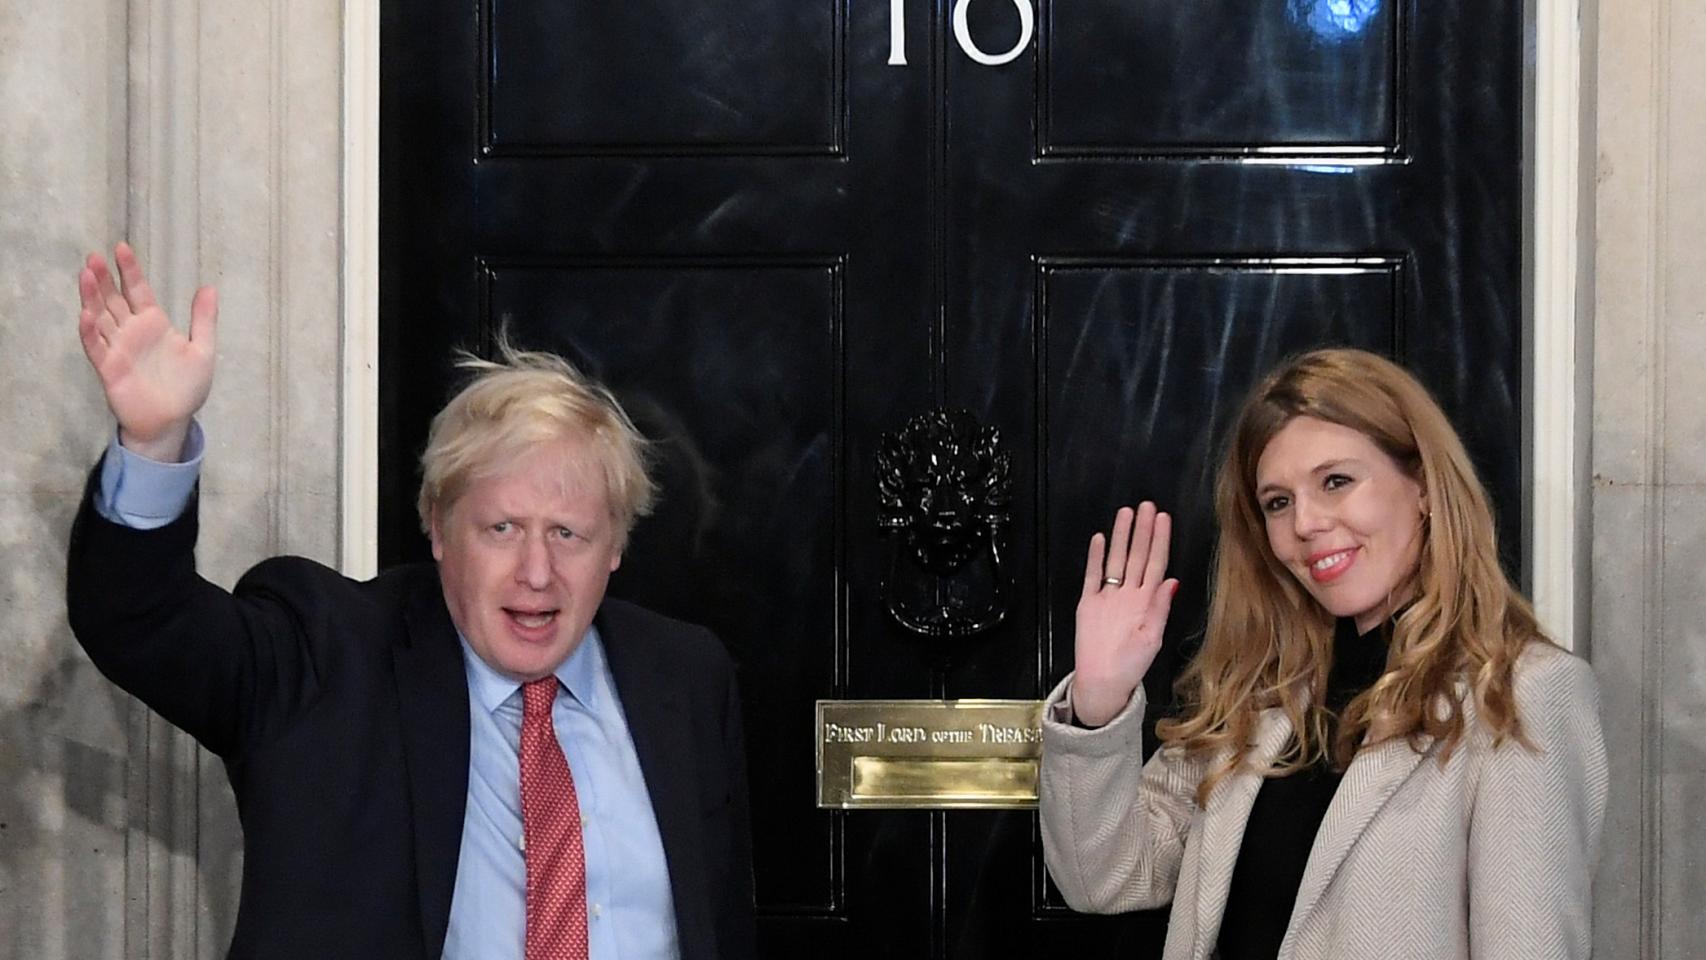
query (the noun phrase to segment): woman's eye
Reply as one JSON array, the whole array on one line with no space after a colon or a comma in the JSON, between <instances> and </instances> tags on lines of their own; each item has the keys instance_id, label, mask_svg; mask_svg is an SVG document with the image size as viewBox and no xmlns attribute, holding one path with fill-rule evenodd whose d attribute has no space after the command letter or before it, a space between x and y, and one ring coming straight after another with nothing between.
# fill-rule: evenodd
<instances>
[{"instance_id":1,"label":"woman's eye","mask_svg":"<svg viewBox=\"0 0 1706 960\"><path fill-rule=\"evenodd\" d=\"M1288 506L1290 502L1288 497L1277 495L1268 498L1261 503L1262 510L1267 513L1275 513L1284 509Z\"/></svg>"},{"instance_id":2,"label":"woman's eye","mask_svg":"<svg viewBox=\"0 0 1706 960\"><path fill-rule=\"evenodd\" d=\"M1337 474L1333 474L1326 477L1324 483L1324 489L1329 490L1335 490L1347 486L1352 482L1352 478L1345 475Z\"/></svg>"}]
</instances>

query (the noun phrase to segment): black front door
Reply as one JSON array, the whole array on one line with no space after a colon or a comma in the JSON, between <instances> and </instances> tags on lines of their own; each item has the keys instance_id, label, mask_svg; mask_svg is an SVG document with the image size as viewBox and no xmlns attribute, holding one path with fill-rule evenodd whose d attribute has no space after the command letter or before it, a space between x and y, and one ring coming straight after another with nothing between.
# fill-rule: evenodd
<instances>
[{"instance_id":1,"label":"black front door","mask_svg":"<svg viewBox=\"0 0 1706 960\"><path fill-rule=\"evenodd\" d=\"M1044 878L1034 813L827 812L814 807L812 706L817 698L1039 697L1072 667L1071 624L1086 538L1121 504L1150 497L1178 515L1176 623L1148 686L1161 703L1202 622L1213 525L1209 492L1221 435L1244 389L1281 355L1316 344L1350 342L1405 359L1442 396L1494 491L1507 547L1520 531L1520 3L1403 0L890 0L384 0L380 553L387 563L424 555L411 505L426 422L446 396L451 346L487 350L500 324L526 345L563 351L611 384L658 446L664 502L638 530L613 591L715 629L741 663L750 741L761 937L767 956L1007 957L1080 949L1154 955L1166 914L1094 919L1069 912ZM885 614L880 585L891 553L878 528L876 457L883 434L936 407L963 408L999 432L1011 458L1010 607L1000 626L971 639L927 641Z\"/></svg>"}]
</instances>

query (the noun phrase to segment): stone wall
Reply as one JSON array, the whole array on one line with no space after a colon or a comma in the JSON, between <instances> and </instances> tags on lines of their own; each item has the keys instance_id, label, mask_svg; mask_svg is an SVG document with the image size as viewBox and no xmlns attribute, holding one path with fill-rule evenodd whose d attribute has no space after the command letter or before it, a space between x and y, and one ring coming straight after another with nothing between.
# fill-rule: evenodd
<instances>
[{"instance_id":1,"label":"stone wall","mask_svg":"<svg viewBox=\"0 0 1706 960\"><path fill-rule=\"evenodd\" d=\"M71 641L63 608L63 546L87 472L112 425L76 338L76 275L83 253L128 238L136 245L163 301L180 324L198 282L218 284L222 301L218 377L205 415L210 441L202 504L201 566L206 576L228 585L254 559L284 551L337 561L338 493L342 7L336 0L235 0L226 4L168 0L0 0L0 414L0 800L0 957L22 960L222 956L233 922L240 857L234 811L219 763L105 682Z\"/></svg>"},{"instance_id":2,"label":"stone wall","mask_svg":"<svg viewBox=\"0 0 1706 960\"><path fill-rule=\"evenodd\" d=\"M1701 0L1600 0L1588 19L1597 51L1584 73L1595 118L1591 171L1593 202L1592 661L1600 680L1613 783L1597 896L1596 955L1610 960L1706 957L1706 818L1706 524L1706 176L1706 3Z\"/></svg>"}]
</instances>

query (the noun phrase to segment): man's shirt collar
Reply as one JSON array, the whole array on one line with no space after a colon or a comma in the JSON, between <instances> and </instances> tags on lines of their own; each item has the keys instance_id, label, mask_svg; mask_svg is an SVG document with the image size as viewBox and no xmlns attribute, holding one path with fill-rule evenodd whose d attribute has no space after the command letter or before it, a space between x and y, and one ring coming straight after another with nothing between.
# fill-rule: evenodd
<instances>
[{"instance_id":1,"label":"man's shirt collar","mask_svg":"<svg viewBox=\"0 0 1706 960\"><path fill-rule=\"evenodd\" d=\"M598 676L606 670L601 638L596 626L590 626L573 653L553 672L562 685L585 709L596 710L598 706ZM487 713L494 712L520 690L521 682L499 673L475 653L458 629L458 638L462 648L471 696Z\"/></svg>"}]
</instances>

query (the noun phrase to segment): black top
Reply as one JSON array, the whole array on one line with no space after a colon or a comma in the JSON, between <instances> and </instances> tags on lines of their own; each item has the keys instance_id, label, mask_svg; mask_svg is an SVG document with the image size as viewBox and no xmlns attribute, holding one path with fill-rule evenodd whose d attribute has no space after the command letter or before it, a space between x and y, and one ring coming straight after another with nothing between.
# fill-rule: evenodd
<instances>
[{"instance_id":1,"label":"black top","mask_svg":"<svg viewBox=\"0 0 1706 960\"><path fill-rule=\"evenodd\" d=\"M1221 960L1273 960L1277 955L1291 915L1313 841L1343 774L1327 761L1320 761L1291 775L1265 779L1252 806L1231 882L1217 948ZM1385 624L1359 637L1352 619L1340 618L1335 628L1334 651L1325 704L1335 715L1383 674L1387 651ZM1330 739L1336 731L1336 718L1329 730Z\"/></svg>"}]
</instances>

